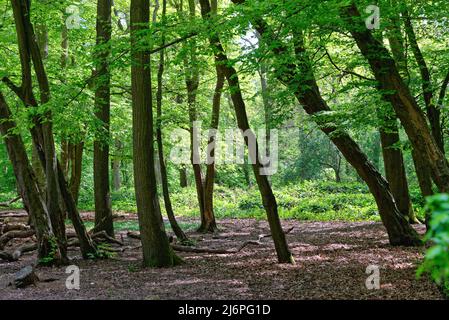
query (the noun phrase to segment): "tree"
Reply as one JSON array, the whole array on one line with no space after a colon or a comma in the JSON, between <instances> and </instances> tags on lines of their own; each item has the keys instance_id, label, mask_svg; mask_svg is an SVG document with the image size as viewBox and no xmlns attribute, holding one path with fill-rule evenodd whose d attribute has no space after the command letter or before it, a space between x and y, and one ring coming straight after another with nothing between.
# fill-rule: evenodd
<instances>
[{"instance_id":1,"label":"tree","mask_svg":"<svg viewBox=\"0 0 449 320\"><path fill-rule=\"evenodd\" d=\"M160 166L161 180L165 207L169 221L173 231L178 239L182 242L187 240L187 237L177 222L173 209L170 197L167 172L164 156L163 142L162 137L162 110L163 88L163 79L165 59L165 50L162 49L159 54L159 66L157 76L157 91L156 98L157 108L156 131L157 147ZM162 0L162 21L163 27L165 27L166 21L166 9L167 5L166 0ZM165 35L162 36L161 46L164 46L165 42ZM162 31L164 34L165 30Z\"/></svg>"},{"instance_id":2,"label":"tree","mask_svg":"<svg viewBox=\"0 0 449 320\"><path fill-rule=\"evenodd\" d=\"M255 145L250 151L250 156L253 162L253 170L267 215L279 263L293 263L294 261L288 246L280 221L277 209L277 203L269 182L267 176L261 174L262 165L259 156L259 149L255 135L250 129L245 105L240 88L239 78L235 69L231 65L221 43L218 35L214 33L209 36L210 46L214 49L216 66L221 69L226 78L231 91L231 99L232 99L239 129L243 132L247 132L250 137L246 136L244 137L247 147L250 139ZM211 18L211 9L209 0L200 0L202 18L208 22Z\"/></svg>"},{"instance_id":3,"label":"tree","mask_svg":"<svg viewBox=\"0 0 449 320\"><path fill-rule=\"evenodd\" d=\"M109 150L110 116L110 74L109 65L111 30L111 0L98 0L97 5L97 46L95 55L96 71L95 106L96 112L96 116L101 123L101 127L100 133L94 143L94 182L95 204L95 230L100 231L104 230L108 235L113 236L114 232L110 194L109 175Z\"/></svg>"},{"instance_id":4,"label":"tree","mask_svg":"<svg viewBox=\"0 0 449 320\"><path fill-rule=\"evenodd\" d=\"M350 32L362 54L368 61L378 83L379 89L383 91L385 96L392 105L406 132L414 149L422 155L427 166L431 169L432 177L440 192L449 192L449 164L430 131L427 125L424 115L400 75L394 61L382 43L375 39L370 30L366 28L358 10L355 4L351 3L352 4L341 8L341 16L346 22Z\"/></svg>"},{"instance_id":5,"label":"tree","mask_svg":"<svg viewBox=\"0 0 449 320\"><path fill-rule=\"evenodd\" d=\"M171 249L165 230L157 196L157 190L154 166L153 125L151 84L150 53L142 45L142 32L148 31L149 17L149 0L131 0L130 18L131 28L131 57L133 61L131 69L132 83L133 135L133 154L135 189L143 256L143 265L147 267L162 267L171 266L177 263L178 259Z\"/></svg>"},{"instance_id":6,"label":"tree","mask_svg":"<svg viewBox=\"0 0 449 320\"><path fill-rule=\"evenodd\" d=\"M399 211L390 190L387 182L371 163L353 139L345 132L332 124L324 123L319 123L321 130L331 139L346 159L355 169L368 186L376 201L382 221L387 230L391 245L416 245L421 243L418 235ZM311 67L311 63L305 49L302 34L302 30L294 29L293 45L295 50L295 58L291 57L287 48L283 44L279 44L275 47L271 46L271 50L275 58L275 73L280 81L290 89L308 114L314 115L324 111L330 111L330 108L322 97ZM250 22L264 39L270 39L274 37L271 29L264 19L257 16L252 18ZM243 4L245 0L233 0L234 3Z\"/></svg>"},{"instance_id":7,"label":"tree","mask_svg":"<svg viewBox=\"0 0 449 320\"><path fill-rule=\"evenodd\" d=\"M53 233L49 215L45 202L42 198L36 178L28 158L24 144L20 135L13 132L17 127L16 123L13 121L11 112L2 93L0 91L0 132L4 138L10 160L12 165L23 202L30 216L32 224L36 232L38 247L38 261L43 261L50 258L50 261L57 263L64 263L58 247L54 247L55 237Z\"/></svg>"}]
</instances>

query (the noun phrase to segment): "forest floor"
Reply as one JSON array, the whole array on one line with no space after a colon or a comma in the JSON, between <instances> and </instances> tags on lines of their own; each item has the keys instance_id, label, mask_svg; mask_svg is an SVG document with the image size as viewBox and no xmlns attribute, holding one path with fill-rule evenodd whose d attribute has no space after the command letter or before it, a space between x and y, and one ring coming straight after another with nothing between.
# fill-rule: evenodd
<instances>
[{"instance_id":1,"label":"forest floor","mask_svg":"<svg viewBox=\"0 0 449 320\"><path fill-rule=\"evenodd\" d=\"M12 275L22 267L32 264L35 260L35 254L25 254L19 261L10 263L0 262L0 299L213 299L440 299L444 298L434 283L424 276L417 281L415 273L424 253L424 248L394 247L390 246L383 226L376 222L308 222L289 220L283 222L284 229L295 227L286 237L297 265L277 264L272 238L264 238L261 245L251 245L234 254L178 253L187 263L173 268L155 269L144 269L140 268L141 250L137 248L139 241L128 237L126 230L117 231L117 238L122 240L129 249L108 260L90 261L81 260L79 249L73 248L69 251L72 263L80 267L80 290L67 290L65 284L66 278L65 267L41 267L36 270L41 279L56 279L51 282L42 282L24 289L16 289L6 286ZM189 236L196 241L197 248L236 249L247 240L257 240L259 235L270 233L266 221L247 219L228 219L219 221L220 231L216 234L199 234L190 230ZM380 289L368 290L364 284L368 276L365 269L370 265L378 265L380 272ZM181 219L184 224L197 222L189 219ZM419 232L424 234L424 226L416 226ZM84 214L85 218L90 218L90 214Z\"/></svg>"}]
</instances>

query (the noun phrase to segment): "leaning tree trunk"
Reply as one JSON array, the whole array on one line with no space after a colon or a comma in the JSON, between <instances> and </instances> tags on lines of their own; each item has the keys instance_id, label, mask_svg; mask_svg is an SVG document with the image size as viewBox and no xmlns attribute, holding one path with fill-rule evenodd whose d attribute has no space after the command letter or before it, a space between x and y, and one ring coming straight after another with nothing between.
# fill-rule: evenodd
<instances>
[{"instance_id":1,"label":"leaning tree trunk","mask_svg":"<svg viewBox=\"0 0 449 320\"><path fill-rule=\"evenodd\" d=\"M394 16L391 20L391 26L388 32L388 39L393 57L400 74L404 79L409 74L407 68L407 60L404 39L401 30L398 16ZM421 192L422 196L428 196L432 194L432 186L431 173L428 167L426 166L421 154L414 149L411 150L412 157ZM395 170L395 166L391 164L391 171ZM416 220L416 216L413 213L413 218L411 215L412 220ZM395 144L395 141L391 141L391 144ZM400 183L396 187L401 188ZM397 123L396 125L395 131L397 131ZM399 141L399 136L397 136L397 140Z\"/></svg>"},{"instance_id":2,"label":"leaning tree trunk","mask_svg":"<svg viewBox=\"0 0 449 320\"><path fill-rule=\"evenodd\" d=\"M140 44L143 31L148 30L149 18L149 0L131 0L130 20L131 24L131 57L133 61L131 69L133 116L133 154L135 189L142 246L144 267L161 267L174 265L177 261L177 257L170 247L159 206L154 166L153 125L151 80L150 55L148 51L143 49Z\"/></svg>"},{"instance_id":3,"label":"leaning tree trunk","mask_svg":"<svg viewBox=\"0 0 449 320\"><path fill-rule=\"evenodd\" d=\"M96 23L97 41L97 47L95 51L96 70L95 107L95 114L97 118L101 123L100 131L94 143L94 183L95 205L95 232L104 231L110 236L114 236L114 232L111 203L109 179L109 147L110 125L110 83L109 58L111 50L110 43L112 29L111 22L111 0L97 0L97 19Z\"/></svg>"},{"instance_id":4,"label":"leaning tree trunk","mask_svg":"<svg viewBox=\"0 0 449 320\"><path fill-rule=\"evenodd\" d=\"M37 102L34 96L32 84L31 67L31 60L33 64L39 86L41 103L46 104L50 98L50 94L49 85L37 40L33 27L30 20L30 4L24 0L11 0L19 48L22 71L22 85L20 88L15 86L9 79L5 78L3 80L8 83L10 87L21 99L26 105L37 106ZM34 130L39 131L39 137L33 137L37 151L45 154L45 162L41 162L45 172L46 194L46 204L52 226L61 255L61 260L66 260L66 245L65 226L62 212L59 200L59 189L56 168L56 154L53 137L51 111L46 111L44 115L34 115L34 121L37 126ZM45 118L45 122L41 121Z\"/></svg>"},{"instance_id":5,"label":"leaning tree trunk","mask_svg":"<svg viewBox=\"0 0 449 320\"><path fill-rule=\"evenodd\" d=\"M260 162L257 142L255 134L250 130L245 103L242 96L237 72L231 65L226 55L223 47L217 34L209 34L209 40L210 44L214 50L216 66L220 68L225 76L231 91L231 98L233 102L239 129L246 133L245 138L245 143L249 148L251 157L253 164L253 170L267 215L279 263L293 263L294 261L288 246L285 235L282 228L278 213L276 200L268 180L267 176L262 174L263 167ZM209 0L200 0L201 12L204 20L209 22L211 11ZM250 140L253 145L249 146Z\"/></svg>"},{"instance_id":6,"label":"leaning tree trunk","mask_svg":"<svg viewBox=\"0 0 449 320\"><path fill-rule=\"evenodd\" d=\"M177 238L182 242L187 240L187 237L177 222L172 206L168 185L168 179L164 156L162 136L162 104L163 78L165 59L165 50L160 50L159 65L157 77L157 90L156 101L157 105L156 134L158 154L160 166L161 182L165 207L168 218L172 229ZM166 0L163 0L162 9L162 22L165 26L166 20ZM165 44L165 32L163 30L161 47Z\"/></svg>"},{"instance_id":7,"label":"leaning tree trunk","mask_svg":"<svg viewBox=\"0 0 449 320\"><path fill-rule=\"evenodd\" d=\"M404 81L400 75L394 61L382 43L375 39L370 30L366 28L358 10L355 4L351 2L351 5L343 7L341 11L342 18L347 22L350 33L355 40L362 54L368 61L378 83L379 89L383 91L386 98L391 103L407 134L410 140L412 147L423 156L425 163L430 169L432 173L432 177L440 192L449 192L449 164L430 131L427 124L425 117Z\"/></svg>"},{"instance_id":8,"label":"leaning tree trunk","mask_svg":"<svg viewBox=\"0 0 449 320\"><path fill-rule=\"evenodd\" d=\"M74 226L81 244L81 250L84 258L88 258L96 254L96 249L82 222L71 195L68 191L65 178L57 160L52 133L51 122L51 113L47 112L47 123L43 125L40 117L36 115L32 118L34 126L30 129L33 141L38 153L39 159L46 170L47 185L50 181L52 190L47 186L47 194L55 197L46 200L55 200L51 207L59 207L59 203L58 199L60 191L65 202L66 208ZM3 80L16 94L23 102L27 106L38 107L38 104L34 96L32 88L31 61L32 61L38 82L40 91L40 96L42 103L48 102L50 98L50 91L47 77L35 36L33 27L30 20L29 7L29 3L25 0L12 0L14 16L16 23L22 72L22 87L17 87L6 76ZM51 220L53 216L55 220L51 225L61 229L59 231L54 234L58 237L59 232L64 231L64 223L62 213L58 215L54 212L49 212ZM64 245L66 241L64 232L64 237L57 239L58 245ZM65 246L60 250L63 258L63 252L65 252Z\"/></svg>"},{"instance_id":9,"label":"leaning tree trunk","mask_svg":"<svg viewBox=\"0 0 449 320\"><path fill-rule=\"evenodd\" d=\"M58 247L54 248L52 243L55 237L53 233L47 209L45 203L42 198L37 181L27 156L24 144L20 136L12 133L17 127L16 123L12 120L12 115L2 93L0 91L0 132L4 139L7 150L14 172L23 202L29 213L32 224L35 230L38 244L38 261L43 261L49 258L55 263L64 263Z\"/></svg>"},{"instance_id":10,"label":"leaning tree trunk","mask_svg":"<svg viewBox=\"0 0 449 320\"><path fill-rule=\"evenodd\" d=\"M418 235L398 210L394 199L389 189L388 184L362 151L357 144L347 133L332 125L321 123L320 128L334 143L346 159L356 170L359 175L367 184L375 199L383 223L389 236L390 244L395 245L417 245L421 243ZM312 71L310 62L305 50L302 46L301 35L295 39L296 64L292 58L286 59L287 48L282 45L271 48L278 64L276 72L279 81L284 84L293 92L308 114L313 115L325 111L330 111L329 107L322 97ZM253 17L251 23L264 39L271 39L272 34L268 24L261 17ZM240 4L245 0L231 0L235 3Z\"/></svg>"},{"instance_id":11,"label":"leaning tree trunk","mask_svg":"<svg viewBox=\"0 0 449 320\"><path fill-rule=\"evenodd\" d=\"M432 83L431 74L417 41L415 32L407 9L404 9L402 13L405 27L405 31L410 44L411 51L412 51L420 71L422 82L422 90L426 109L427 117L429 121L432 134L436 143L443 154L444 152L444 143L441 125L441 111L435 103L434 90Z\"/></svg>"}]
</instances>

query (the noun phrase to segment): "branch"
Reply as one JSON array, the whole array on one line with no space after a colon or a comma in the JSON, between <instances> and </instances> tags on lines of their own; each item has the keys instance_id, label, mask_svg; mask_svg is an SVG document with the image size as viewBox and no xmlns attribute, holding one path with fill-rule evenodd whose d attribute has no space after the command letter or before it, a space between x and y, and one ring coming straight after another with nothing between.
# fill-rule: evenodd
<instances>
[{"instance_id":1,"label":"branch","mask_svg":"<svg viewBox=\"0 0 449 320\"><path fill-rule=\"evenodd\" d=\"M437 103L438 108L442 108L446 93L448 88L449 82L449 70L445 78L441 87L440 94L439 92L438 105Z\"/></svg>"},{"instance_id":2,"label":"branch","mask_svg":"<svg viewBox=\"0 0 449 320\"><path fill-rule=\"evenodd\" d=\"M325 49L325 54L328 58L331 63L336 69L344 74L349 74L360 78L369 81L376 81L375 79L369 78L352 71L348 70L344 70L340 68L340 67L336 65L328 52L326 48Z\"/></svg>"}]
</instances>

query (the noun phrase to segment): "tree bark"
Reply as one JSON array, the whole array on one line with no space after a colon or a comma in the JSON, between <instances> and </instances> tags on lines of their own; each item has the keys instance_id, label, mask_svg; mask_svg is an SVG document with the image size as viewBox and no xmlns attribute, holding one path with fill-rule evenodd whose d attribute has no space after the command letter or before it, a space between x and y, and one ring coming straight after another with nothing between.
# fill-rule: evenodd
<instances>
[{"instance_id":1,"label":"tree bark","mask_svg":"<svg viewBox=\"0 0 449 320\"><path fill-rule=\"evenodd\" d=\"M114 232L111 204L109 174L109 147L110 125L110 83L109 58L111 53L110 42L112 29L111 22L111 0L97 0L97 19L96 23L97 41L97 47L95 51L96 71L95 106L95 115L101 123L100 131L94 142L94 183L95 205L95 232L104 231L113 238Z\"/></svg>"},{"instance_id":2,"label":"tree bark","mask_svg":"<svg viewBox=\"0 0 449 320\"><path fill-rule=\"evenodd\" d=\"M133 63L131 68L133 113L133 154L135 189L140 232L142 237L143 263L145 267L160 267L171 266L176 263L177 258L170 247L160 211L154 168L153 123L151 81L150 56L148 51L141 48L140 42L142 37L141 32L148 30L149 18L149 0L131 0L130 20L131 24L131 56Z\"/></svg>"},{"instance_id":3,"label":"tree bark","mask_svg":"<svg viewBox=\"0 0 449 320\"><path fill-rule=\"evenodd\" d=\"M285 235L282 228L278 213L276 200L266 175L260 174L263 167L260 162L257 141L254 133L250 130L245 103L242 96L237 72L231 65L227 57L217 34L209 34L209 41L215 53L215 60L216 66L220 68L225 76L231 91L231 98L233 102L239 129L249 134L245 138L245 142L248 147L250 138L255 145L250 148L250 156L253 162L253 170L267 215L270 228L275 246L279 263L295 263L288 247ZM206 21L210 20L211 9L209 0L200 0L202 18Z\"/></svg>"}]
</instances>

